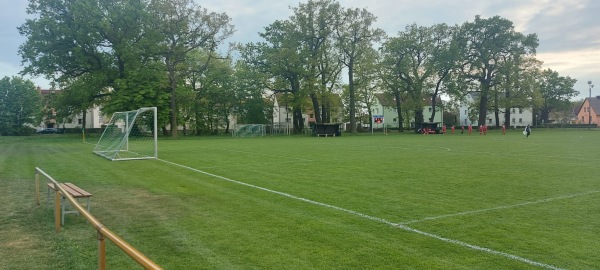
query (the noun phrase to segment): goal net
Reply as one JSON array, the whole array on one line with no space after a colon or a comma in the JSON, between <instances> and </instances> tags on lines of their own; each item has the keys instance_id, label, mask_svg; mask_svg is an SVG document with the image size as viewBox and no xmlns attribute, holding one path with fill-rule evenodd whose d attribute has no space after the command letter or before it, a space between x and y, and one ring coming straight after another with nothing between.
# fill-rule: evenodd
<instances>
[{"instance_id":1,"label":"goal net","mask_svg":"<svg viewBox=\"0 0 600 270\"><path fill-rule=\"evenodd\" d=\"M132 111L118 112L114 113L110 121L107 125L94 149L94 153L111 160L122 160L145 159L157 158L157 111L156 107L147 107Z\"/></svg>"},{"instance_id":2,"label":"goal net","mask_svg":"<svg viewBox=\"0 0 600 270\"><path fill-rule=\"evenodd\" d=\"M261 137L265 136L266 132L266 129L264 124L240 124L242 125L237 125L233 133L233 137Z\"/></svg>"}]
</instances>

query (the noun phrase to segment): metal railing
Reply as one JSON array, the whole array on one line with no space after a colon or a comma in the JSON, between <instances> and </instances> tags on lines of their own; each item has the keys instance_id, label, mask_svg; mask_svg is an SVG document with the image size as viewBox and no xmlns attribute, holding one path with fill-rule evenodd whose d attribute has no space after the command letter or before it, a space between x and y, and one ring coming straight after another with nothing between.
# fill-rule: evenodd
<instances>
[{"instance_id":1,"label":"metal railing","mask_svg":"<svg viewBox=\"0 0 600 270\"><path fill-rule=\"evenodd\" d=\"M81 205L67 192L63 188L56 180L39 168L35 168L36 201L36 205L40 206L40 174L46 177L46 179L54 184L55 188L55 205L54 209L55 223L55 229L57 233L60 232L61 227L60 220L61 215L60 200L61 196L65 197L69 202L96 230L98 234L98 268L102 270L106 269L106 256L105 239L109 240L123 251L141 266L147 269L163 269L148 258L103 225Z\"/></svg>"}]
</instances>

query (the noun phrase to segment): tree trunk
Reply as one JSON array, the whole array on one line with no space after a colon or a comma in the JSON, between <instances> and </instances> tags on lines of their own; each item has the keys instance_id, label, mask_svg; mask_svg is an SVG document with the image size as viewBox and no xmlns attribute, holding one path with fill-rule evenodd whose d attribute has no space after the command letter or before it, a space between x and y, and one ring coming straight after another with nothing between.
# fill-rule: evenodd
<instances>
[{"instance_id":1,"label":"tree trunk","mask_svg":"<svg viewBox=\"0 0 600 270\"><path fill-rule=\"evenodd\" d=\"M349 96L350 100L349 102L350 109L349 111L350 115L351 133L356 135L357 131L356 121L355 110L356 110L355 105L355 90L353 74L353 60L351 59L348 65L349 87Z\"/></svg>"},{"instance_id":2,"label":"tree trunk","mask_svg":"<svg viewBox=\"0 0 600 270\"><path fill-rule=\"evenodd\" d=\"M177 120L176 97L176 91L177 87L176 74L175 68L173 63L171 63L167 58L167 66L169 74L170 86L170 105L169 109L170 117L170 127L171 137L177 137L177 131L178 127Z\"/></svg>"},{"instance_id":3,"label":"tree trunk","mask_svg":"<svg viewBox=\"0 0 600 270\"><path fill-rule=\"evenodd\" d=\"M304 124L303 118L302 115L302 111L300 106L295 105L293 109L293 116L294 130L294 134L301 134L303 130Z\"/></svg>"},{"instance_id":4,"label":"tree trunk","mask_svg":"<svg viewBox=\"0 0 600 270\"><path fill-rule=\"evenodd\" d=\"M434 122L435 117L436 113L436 107L437 99L436 101L437 93L437 89L436 91L432 96L431 101L432 111L430 119L429 117L429 122Z\"/></svg>"},{"instance_id":5,"label":"tree trunk","mask_svg":"<svg viewBox=\"0 0 600 270\"><path fill-rule=\"evenodd\" d=\"M396 90L397 91L394 91L395 100L396 110L397 108L398 124L399 132L403 132L403 119L401 111L401 104L400 91Z\"/></svg>"},{"instance_id":6,"label":"tree trunk","mask_svg":"<svg viewBox=\"0 0 600 270\"><path fill-rule=\"evenodd\" d=\"M313 91L310 95L311 100L313 105L314 113L314 118L316 119L317 123L323 123L323 119L321 117L319 102L317 97L315 93Z\"/></svg>"},{"instance_id":7,"label":"tree trunk","mask_svg":"<svg viewBox=\"0 0 600 270\"><path fill-rule=\"evenodd\" d=\"M482 83L481 86L480 98L479 111L478 125L482 125L486 123L485 122L487 114L487 109L488 95L489 85Z\"/></svg>"}]
</instances>

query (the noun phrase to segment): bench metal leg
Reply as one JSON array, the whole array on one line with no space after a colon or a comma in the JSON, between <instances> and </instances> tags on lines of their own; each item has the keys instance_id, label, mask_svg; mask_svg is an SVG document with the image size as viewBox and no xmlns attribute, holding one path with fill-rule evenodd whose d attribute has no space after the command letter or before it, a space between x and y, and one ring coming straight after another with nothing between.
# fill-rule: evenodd
<instances>
[{"instance_id":1,"label":"bench metal leg","mask_svg":"<svg viewBox=\"0 0 600 270\"><path fill-rule=\"evenodd\" d=\"M61 205L62 209L61 214L61 225L64 225L64 221L65 209L66 201L64 197L61 197L61 203L62 201Z\"/></svg>"}]
</instances>

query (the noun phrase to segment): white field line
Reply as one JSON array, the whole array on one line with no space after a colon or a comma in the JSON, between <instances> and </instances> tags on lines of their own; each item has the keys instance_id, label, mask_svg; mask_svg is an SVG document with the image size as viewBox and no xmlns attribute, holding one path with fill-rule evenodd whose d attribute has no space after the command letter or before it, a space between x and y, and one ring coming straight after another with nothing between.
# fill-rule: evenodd
<instances>
[{"instance_id":1,"label":"white field line","mask_svg":"<svg viewBox=\"0 0 600 270\"><path fill-rule=\"evenodd\" d=\"M441 219L451 217L453 217L474 214L491 211L500 210L536 204L554 201L557 200L568 199L576 197L583 196L600 192L600 191L592 191L581 193L566 195L557 197L542 199L541 200L525 202L511 205L507 205L490 208L462 212L458 213L435 216L403 222L398 223L398 225L404 225L417 223L425 221Z\"/></svg>"},{"instance_id":2,"label":"white field line","mask_svg":"<svg viewBox=\"0 0 600 270\"><path fill-rule=\"evenodd\" d=\"M293 199L306 202L311 204L336 210L354 215L374 221L386 224L390 226L402 229L406 231L413 232L425 236L440 240L441 241L458 245L464 247L504 257L546 269L560 270L562 269L555 266L538 262L514 255L503 252L497 251L491 249L444 237L422 231L409 227L405 225L396 223L380 218L371 216L347 209L324 203L296 196L286 193L265 188L217 175L190 167L165 160L157 159L163 162L176 166L187 169L209 176L237 184L257 189Z\"/></svg>"}]
</instances>

